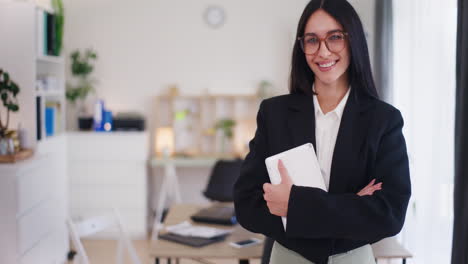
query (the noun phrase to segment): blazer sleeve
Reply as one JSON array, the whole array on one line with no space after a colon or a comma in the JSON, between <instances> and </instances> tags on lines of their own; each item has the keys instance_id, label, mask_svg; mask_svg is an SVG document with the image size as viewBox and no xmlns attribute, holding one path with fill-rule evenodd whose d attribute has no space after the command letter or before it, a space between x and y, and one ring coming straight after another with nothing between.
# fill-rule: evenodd
<instances>
[{"instance_id":1,"label":"blazer sleeve","mask_svg":"<svg viewBox=\"0 0 468 264\"><path fill-rule=\"evenodd\" d=\"M338 238L369 241L375 241L398 234L403 227L406 211L411 193L408 159L405 142L402 132L403 120L399 111L394 110L383 135L376 153L374 168L371 175L383 182L381 191L374 192L371 196L359 196L353 193L341 194L330 194L318 188L293 186L291 191L288 210L288 218L286 236L298 238Z\"/></svg>"},{"instance_id":2,"label":"blazer sleeve","mask_svg":"<svg viewBox=\"0 0 468 264\"><path fill-rule=\"evenodd\" d=\"M237 220L243 227L252 232L261 233L269 237L277 238L284 235L284 229L282 225L281 218L270 213L263 197L263 183L270 182L265 163L265 159L267 156L267 136L265 124L265 111L264 102L261 102L257 117L257 129L254 137L249 144L249 151L242 165L240 175L234 186L234 201Z\"/></svg>"}]
</instances>

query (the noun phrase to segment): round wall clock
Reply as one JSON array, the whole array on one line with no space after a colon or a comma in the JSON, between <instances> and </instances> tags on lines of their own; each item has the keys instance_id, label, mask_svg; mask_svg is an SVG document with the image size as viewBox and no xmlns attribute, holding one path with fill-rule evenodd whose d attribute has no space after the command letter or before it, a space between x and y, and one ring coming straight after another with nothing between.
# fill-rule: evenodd
<instances>
[{"instance_id":1,"label":"round wall clock","mask_svg":"<svg viewBox=\"0 0 468 264\"><path fill-rule=\"evenodd\" d=\"M224 24L225 20L225 12L223 8L218 6L209 6L205 9L204 14L204 19L206 24L213 28L218 28L220 27Z\"/></svg>"}]
</instances>

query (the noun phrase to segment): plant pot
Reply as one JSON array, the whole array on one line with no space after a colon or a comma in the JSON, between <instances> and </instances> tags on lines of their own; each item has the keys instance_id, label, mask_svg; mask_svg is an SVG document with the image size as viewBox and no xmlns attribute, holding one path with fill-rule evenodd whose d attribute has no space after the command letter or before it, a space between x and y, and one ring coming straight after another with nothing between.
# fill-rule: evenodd
<instances>
[{"instance_id":1,"label":"plant pot","mask_svg":"<svg viewBox=\"0 0 468 264\"><path fill-rule=\"evenodd\" d=\"M88 117L84 116L82 117L78 117L78 129L82 131L85 130L91 130L93 126L93 117Z\"/></svg>"}]
</instances>

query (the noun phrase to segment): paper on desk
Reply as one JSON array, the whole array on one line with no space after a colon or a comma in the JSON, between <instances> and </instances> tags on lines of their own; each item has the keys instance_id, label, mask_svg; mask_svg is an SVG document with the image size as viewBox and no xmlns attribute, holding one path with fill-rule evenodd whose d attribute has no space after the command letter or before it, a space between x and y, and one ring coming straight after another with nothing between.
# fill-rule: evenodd
<instances>
[{"instance_id":1,"label":"paper on desk","mask_svg":"<svg viewBox=\"0 0 468 264\"><path fill-rule=\"evenodd\" d=\"M166 227L166 230L170 233L178 235L185 236L205 238L212 238L221 236L232 233L234 231L231 229L223 229L211 227L203 226L193 226L189 221L184 221L184 222L174 225Z\"/></svg>"}]
</instances>

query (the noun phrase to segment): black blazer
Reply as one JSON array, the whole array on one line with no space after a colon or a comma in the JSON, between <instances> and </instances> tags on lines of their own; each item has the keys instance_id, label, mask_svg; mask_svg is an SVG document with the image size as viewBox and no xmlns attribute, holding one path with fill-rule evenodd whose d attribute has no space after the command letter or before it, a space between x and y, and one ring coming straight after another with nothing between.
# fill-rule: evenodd
<instances>
[{"instance_id":1,"label":"black blazer","mask_svg":"<svg viewBox=\"0 0 468 264\"><path fill-rule=\"evenodd\" d=\"M287 218L287 230L284 231L281 218L270 213L263 197L262 185L269 181L265 163L265 158L308 142L315 144L315 119L313 97L296 94L279 96L265 100L261 103L257 118L257 129L254 138L249 143L250 150L242 166L240 176L235 185L234 192L235 207L238 221L245 228L253 232L260 233L272 238L285 247L298 253L314 263L326 263L328 256L348 251L399 233L403 226L411 190L408 161L405 141L402 133L403 121L401 114L396 108L379 100L359 93L356 89L352 89L344 110L337 138L332 161L329 189L328 193L320 189L293 185L290 196ZM374 192L372 196L359 197L356 193L367 185L373 178L383 182L381 191Z\"/></svg>"}]
</instances>

